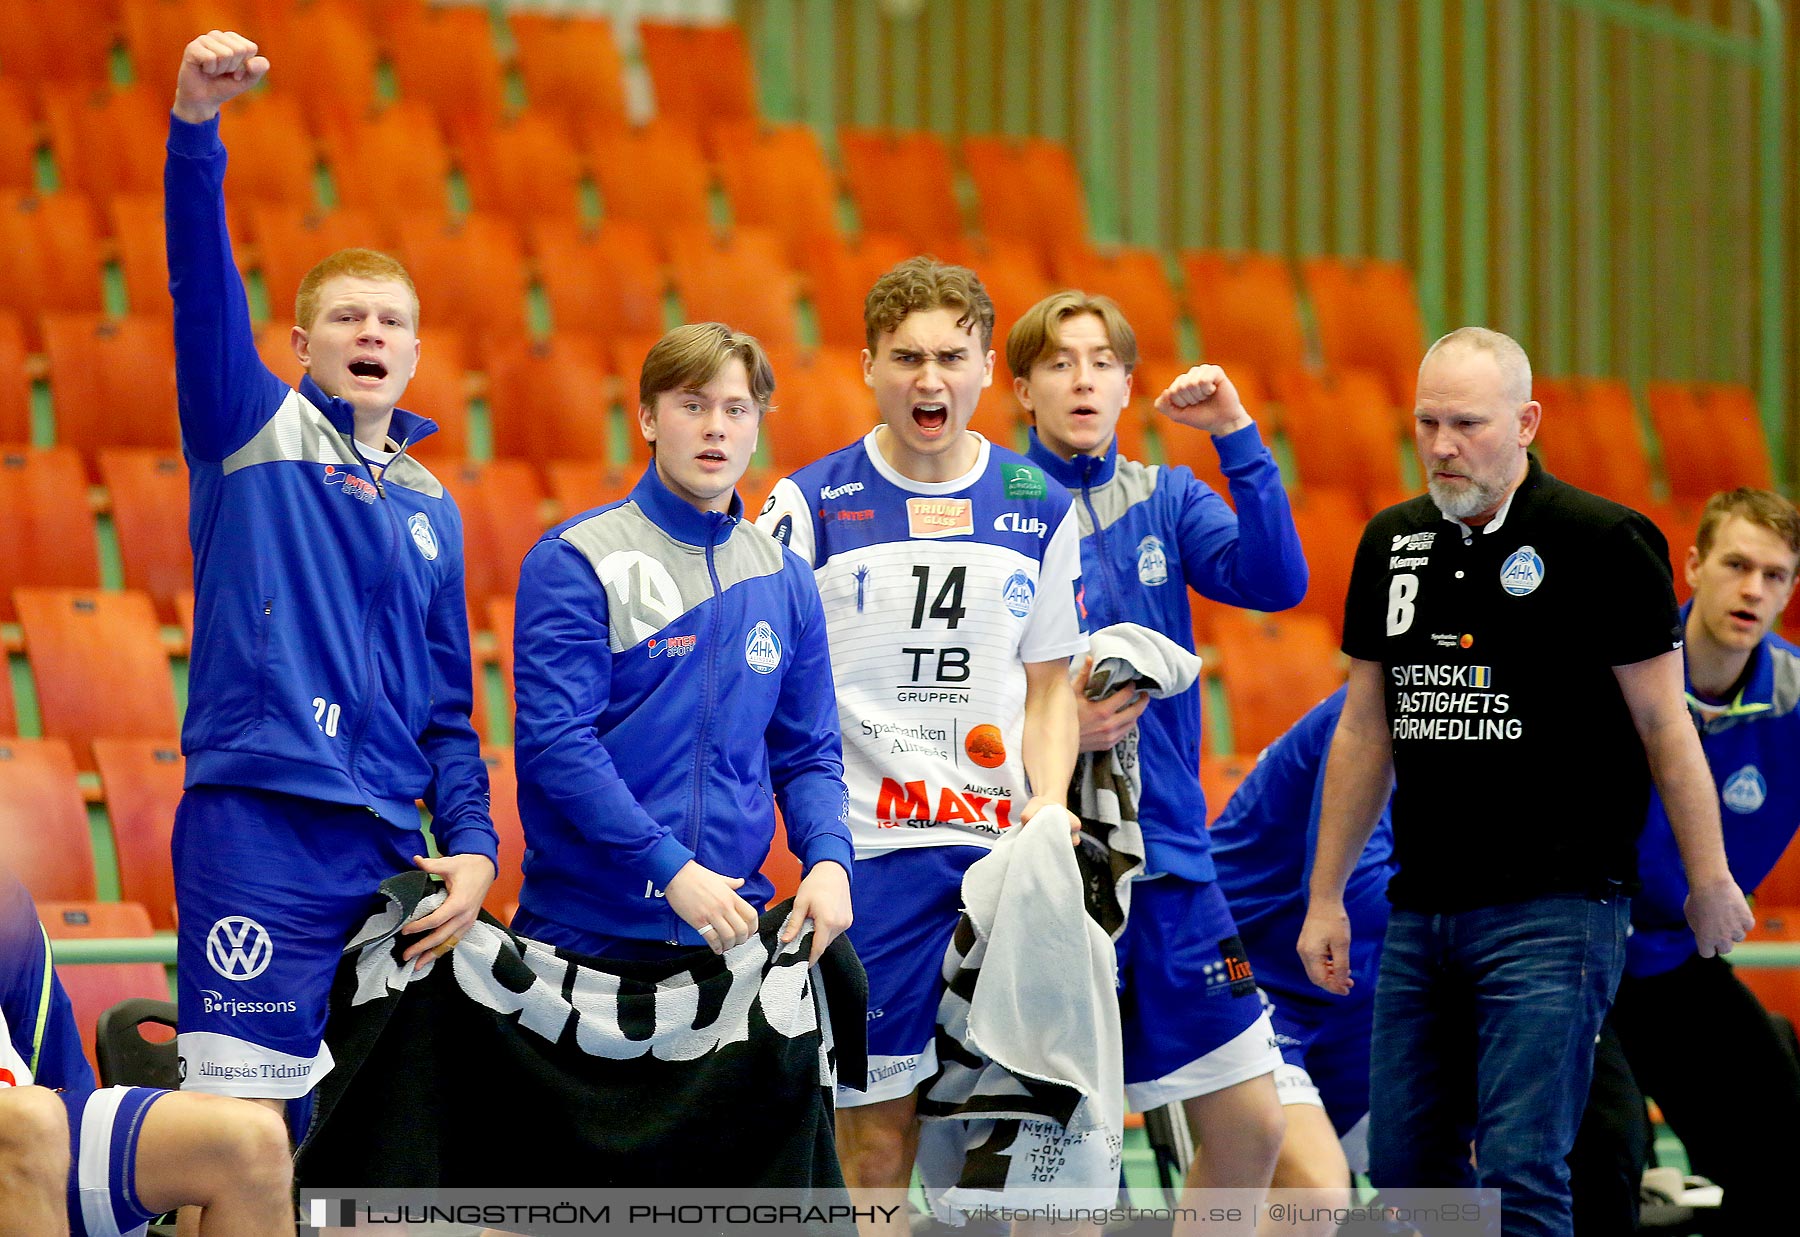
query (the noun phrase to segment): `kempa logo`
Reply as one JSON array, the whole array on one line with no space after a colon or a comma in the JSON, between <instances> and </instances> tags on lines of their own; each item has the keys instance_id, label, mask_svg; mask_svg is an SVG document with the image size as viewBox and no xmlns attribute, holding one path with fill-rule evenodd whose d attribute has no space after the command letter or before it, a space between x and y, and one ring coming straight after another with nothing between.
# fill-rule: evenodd
<instances>
[{"instance_id":1,"label":"kempa logo","mask_svg":"<svg viewBox=\"0 0 1800 1237\"><path fill-rule=\"evenodd\" d=\"M863 491L864 487L863 483L852 481L836 486L825 486L820 489L820 500L830 500Z\"/></svg>"},{"instance_id":2,"label":"kempa logo","mask_svg":"<svg viewBox=\"0 0 1800 1237\"><path fill-rule=\"evenodd\" d=\"M207 960L214 970L224 978L240 982L254 978L266 970L272 958L273 948L267 932L255 921L243 916L228 916L215 922L208 934L206 944Z\"/></svg>"}]
</instances>

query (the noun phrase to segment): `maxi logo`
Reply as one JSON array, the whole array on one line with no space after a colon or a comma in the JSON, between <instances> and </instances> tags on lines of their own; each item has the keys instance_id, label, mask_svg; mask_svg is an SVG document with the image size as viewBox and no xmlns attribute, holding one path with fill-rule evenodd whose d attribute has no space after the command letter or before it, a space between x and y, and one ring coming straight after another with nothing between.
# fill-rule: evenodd
<instances>
[{"instance_id":1,"label":"maxi logo","mask_svg":"<svg viewBox=\"0 0 1800 1237\"><path fill-rule=\"evenodd\" d=\"M206 938L206 955L209 965L224 978L240 982L250 980L263 973L271 963L273 951L272 943L265 929L255 921L243 916L228 916L215 921Z\"/></svg>"},{"instance_id":2,"label":"maxi logo","mask_svg":"<svg viewBox=\"0 0 1800 1237\"><path fill-rule=\"evenodd\" d=\"M884 776L879 789L875 814L878 828L927 828L937 824L961 825L984 833L995 834L1010 827L1012 800L1003 787L965 785L961 791L948 787L930 787L923 781L900 782Z\"/></svg>"}]
</instances>

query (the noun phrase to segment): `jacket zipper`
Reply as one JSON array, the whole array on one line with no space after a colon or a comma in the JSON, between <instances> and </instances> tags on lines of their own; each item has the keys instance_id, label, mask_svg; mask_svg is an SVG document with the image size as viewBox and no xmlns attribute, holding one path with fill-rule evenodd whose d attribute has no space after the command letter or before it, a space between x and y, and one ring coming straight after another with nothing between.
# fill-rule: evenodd
<instances>
[{"instance_id":1,"label":"jacket zipper","mask_svg":"<svg viewBox=\"0 0 1800 1237\"><path fill-rule=\"evenodd\" d=\"M717 660L720 655L720 629L723 620L722 591L717 573L714 552L720 528L729 529L736 522L734 517L726 516L709 529L705 555L714 603L708 639L709 654L705 664L704 693L696 746L692 796L690 808L688 847L700 862L700 836L703 820L705 774L714 701ZM675 942L679 933L680 920L671 908L671 943Z\"/></svg>"},{"instance_id":2,"label":"jacket zipper","mask_svg":"<svg viewBox=\"0 0 1800 1237\"><path fill-rule=\"evenodd\" d=\"M377 681L373 633L374 618L392 585L400 542L397 513L386 502L385 485L372 466L360 455L352 434L349 438L352 452L368 472L378 495L390 535L385 572L364 613L364 624L365 675L363 697L348 756L347 769L353 783L368 798L356 775L357 758L374 708L373 684ZM403 441L388 466L404 456L408 443ZM367 809L379 818L381 812L374 804L365 802Z\"/></svg>"},{"instance_id":3,"label":"jacket zipper","mask_svg":"<svg viewBox=\"0 0 1800 1237\"><path fill-rule=\"evenodd\" d=\"M1078 463L1077 467L1082 472L1081 487L1082 501L1089 515L1095 541L1096 557L1101 565L1100 574L1104 582L1108 612L1113 615L1120 615L1124 613L1118 602L1117 585L1113 578L1113 565L1107 552L1106 537L1091 501L1091 468L1085 463ZM1092 457L1078 457L1083 462Z\"/></svg>"}]
</instances>

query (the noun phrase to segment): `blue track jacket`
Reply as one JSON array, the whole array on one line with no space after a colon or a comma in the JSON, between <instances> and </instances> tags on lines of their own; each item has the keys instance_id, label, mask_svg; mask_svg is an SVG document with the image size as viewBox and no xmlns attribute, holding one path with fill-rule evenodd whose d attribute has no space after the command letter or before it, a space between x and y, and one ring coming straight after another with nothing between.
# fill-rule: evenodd
<instances>
[{"instance_id":1,"label":"blue track jacket","mask_svg":"<svg viewBox=\"0 0 1800 1237\"><path fill-rule=\"evenodd\" d=\"M1689 705L1719 794L1724 841L1731 874L1744 891L1753 891L1769 874L1800 826L1800 648L1770 632L1752 653L1748 678L1737 697L1721 712L1706 709L1693 697L1691 680L1687 683ZM1675 838L1659 794L1652 794L1647 824L1638 841L1638 864L1642 888L1632 899L1633 934L1627 940L1626 970L1635 977L1651 976L1671 970L1697 951L1696 941L1686 922L1684 907L1689 888ZM1691 602L1682 611L1684 628Z\"/></svg>"},{"instance_id":2,"label":"blue track jacket","mask_svg":"<svg viewBox=\"0 0 1800 1237\"><path fill-rule=\"evenodd\" d=\"M190 470L190 536L195 561L196 608L188 707L183 730L187 785L233 785L364 807L397 828L416 830L421 797L434 814L433 833L442 852L496 855L486 773L469 716L472 694L460 516L442 484L403 450L437 428L427 419L396 409L390 432L403 448L378 483L354 445L352 408L305 379L296 391L266 369L255 350L244 288L231 254L223 192L226 158L216 120L193 126L172 117L165 174L166 220L183 450Z\"/></svg>"},{"instance_id":3,"label":"blue track jacket","mask_svg":"<svg viewBox=\"0 0 1800 1237\"><path fill-rule=\"evenodd\" d=\"M812 572L796 555L745 520L735 495L730 513L701 512L668 490L651 464L628 498L584 513L548 531L523 562L515 625L516 745L520 813L528 842L520 904L536 914L592 933L693 945L706 942L666 904L664 886L690 859L726 876L746 878L739 895L760 908L772 890L759 871L774 835L774 799L779 799L790 846L806 868L829 859L852 871L840 738L824 617Z\"/></svg>"},{"instance_id":4,"label":"blue track jacket","mask_svg":"<svg viewBox=\"0 0 1800 1237\"><path fill-rule=\"evenodd\" d=\"M1103 455L1061 460L1032 433L1028 457L1073 494L1080 521L1084 599L1091 629L1129 621L1148 627L1194 650L1190 589L1225 604L1263 611L1284 611L1303 599L1309 575L1276 464L1253 424L1215 441L1237 512L1186 467L1149 466L1118 455L1116 437ZM1199 683L1177 697L1151 700L1139 723L1143 789L1138 809L1149 870L1203 882L1215 879L1206 830L1207 812L1198 776L1201 731Z\"/></svg>"}]
</instances>

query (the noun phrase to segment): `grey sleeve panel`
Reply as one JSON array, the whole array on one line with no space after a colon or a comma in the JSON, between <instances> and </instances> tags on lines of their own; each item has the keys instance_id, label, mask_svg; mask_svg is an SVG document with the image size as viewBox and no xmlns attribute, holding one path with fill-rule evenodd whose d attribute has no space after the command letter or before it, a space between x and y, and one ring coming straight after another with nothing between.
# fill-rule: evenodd
<instances>
[{"instance_id":1,"label":"grey sleeve panel","mask_svg":"<svg viewBox=\"0 0 1800 1237\"><path fill-rule=\"evenodd\" d=\"M278 462L306 462L356 467L362 464L349 441L322 412L296 390L291 391L253 439L222 462L224 476L250 466ZM404 454L392 461L383 474L384 481L433 498L443 498L445 488L424 465Z\"/></svg>"},{"instance_id":2,"label":"grey sleeve panel","mask_svg":"<svg viewBox=\"0 0 1800 1237\"><path fill-rule=\"evenodd\" d=\"M434 498L442 498L445 493L444 485L425 466L408 455L402 455L393 460L383 472L383 481Z\"/></svg>"},{"instance_id":3,"label":"grey sleeve panel","mask_svg":"<svg viewBox=\"0 0 1800 1237\"><path fill-rule=\"evenodd\" d=\"M1772 647L1768 650L1773 659L1774 682L1772 696L1773 713L1777 716L1784 716L1800 707L1800 658L1786 648Z\"/></svg>"},{"instance_id":4,"label":"grey sleeve panel","mask_svg":"<svg viewBox=\"0 0 1800 1237\"><path fill-rule=\"evenodd\" d=\"M1148 500L1154 492L1161 467L1121 458L1117 463L1112 482L1089 493L1100 530L1107 529L1125 517L1133 507ZM1087 516L1082 504L1076 503L1077 511L1084 525L1082 531L1085 536L1093 530L1085 527Z\"/></svg>"},{"instance_id":5,"label":"grey sleeve panel","mask_svg":"<svg viewBox=\"0 0 1800 1237\"><path fill-rule=\"evenodd\" d=\"M611 651L624 651L672 626L713 595L704 549L676 540L645 516L635 503L627 502L565 529L560 538L577 549L589 561L607 596ZM726 542L714 549L714 565L722 591L747 580L778 574L782 567L782 547L749 523L739 522Z\"/></svg>"},{"instance_id":6,"label":"grey sleeve panel","mask_svg":"<svg viewBox=\"0 0 1800 1237\"><path fill-rule=\"evenodd\" d=\"M250 441L226 458L221 465L226 476L245 467L276 462L306 462L355 466L360 463L346 439L326 417L297 391L291 389L274 414Z\"/></svg>"}]
</instances>

